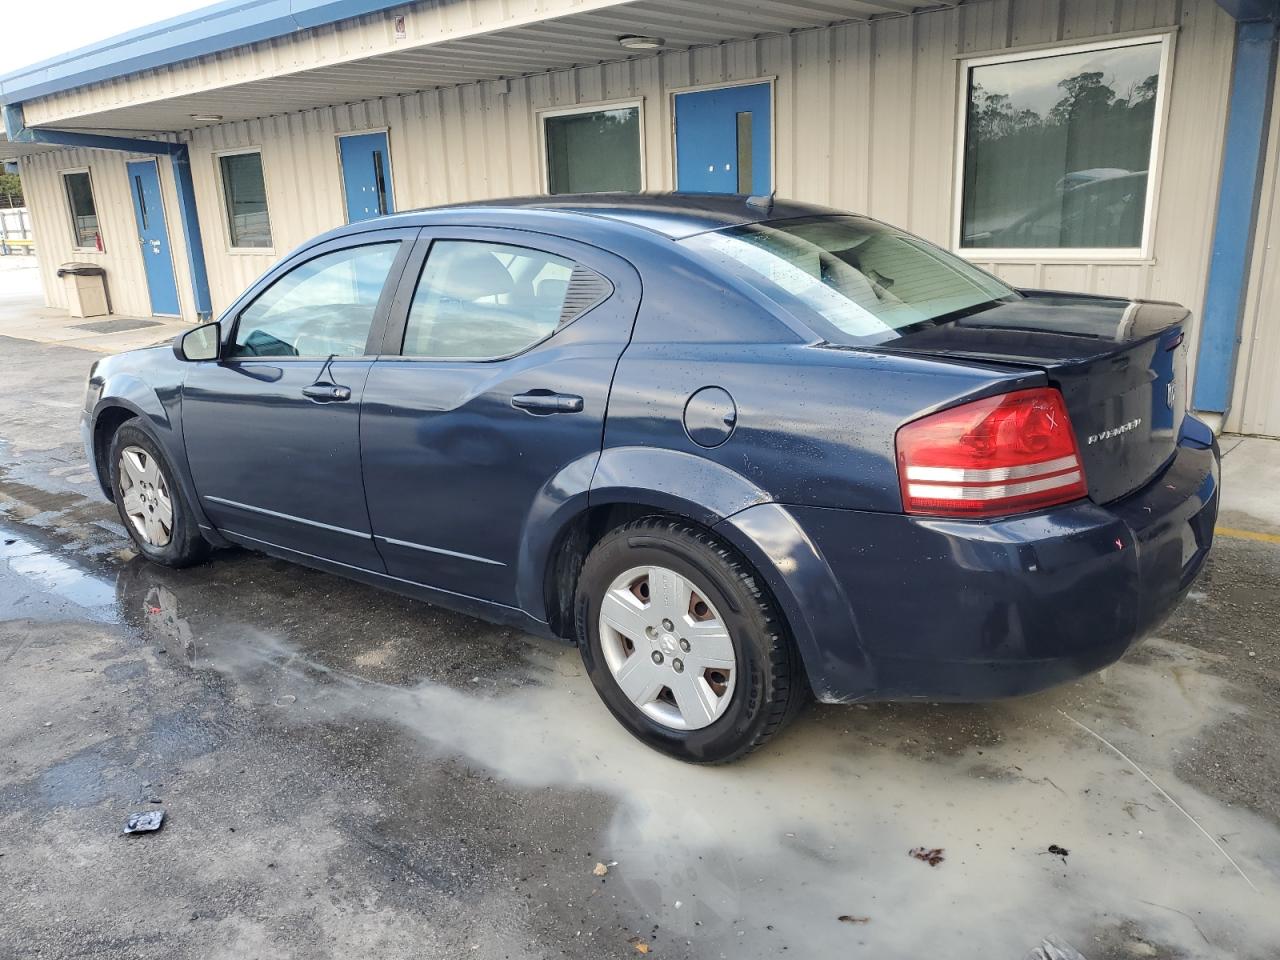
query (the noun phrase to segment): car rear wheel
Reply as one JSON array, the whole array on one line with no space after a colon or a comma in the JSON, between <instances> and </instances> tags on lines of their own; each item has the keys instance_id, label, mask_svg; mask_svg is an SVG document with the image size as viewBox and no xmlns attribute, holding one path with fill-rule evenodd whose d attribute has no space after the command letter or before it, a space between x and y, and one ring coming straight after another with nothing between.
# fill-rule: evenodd
<instances>
[{"instance_id":1,"label":"car rear wheel","mask_svg":"<svg viewBox=\"0 0 1280 960\"><path fill-rule=\"evenodd\" d=\"M778 612L751 568L727 546L697 526L666 518L647 518L623 526L606 535L589 554L580 577L577 598L577 624L582 656L588 674L607 707L631 733L654 748L689 762L716 763L737 759L764 743L793 717L808 695L798 656Z\"/></svg>"},{"instance_id":2,"label":"car rear wheel","mask_svg":"<svg viewBox=\"0 0 1280 960\"><path fill-rule=\"evenodd\" d=\"M205 560L210 548L174 480L172 468L154 440L139 427L126 423L117 432L112 441L110 455L112 492L122 523L138 551L154 562L171 567L185 567Z\"/></svg>"}]
</instances>

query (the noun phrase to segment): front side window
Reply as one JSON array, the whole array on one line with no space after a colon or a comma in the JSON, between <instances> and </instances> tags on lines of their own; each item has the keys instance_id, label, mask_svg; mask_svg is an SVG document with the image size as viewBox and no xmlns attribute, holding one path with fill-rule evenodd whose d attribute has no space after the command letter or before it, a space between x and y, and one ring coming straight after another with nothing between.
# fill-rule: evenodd
<instances>
[{"instance_id":1,"label":"front side window","mask_svg":"<svg viewBox=\"0 0 1280 960\"><path fill-rule=\"evenodd\" d=\"M363 355L381 293L399 247L398 241L342 249L313 258L288 271L240 313L229 357L349 357Z\"/></svg>"},{"instance_id":2,"label":"front side window","mask_svg":"<svg viewBox=\"0 0 1280 960\"><path fill-rule=\"evenodd\" d=\"M609 192L614 191L637 192L642 190L640 110L639 105L543 117L548 175L548 191L552 194Z\"/></svg>"},{"instance_id":3,"label":"front side window","mask_svg":"<svg viewBox=\"0 0 1280 960\"><path fill-rule=\"evenodd\" d=\"M961 249L1126 251L1130 255L1141 252L1155 147L1155 134L1161 90L1164 40L1156 39L1120 45L980 63L968 66L960 234Z\"/></svg>"},{"instance_id":4,"label":"front side window","mask_svg":"<svg viewBox=\"0 0 1280 960\"><path fill-rule=\"evenodd\" d=\"M69 206L74 244L77 248L96 249L100 247L100 232L95 200L90 175L87 171L64 173L63 178Z\"/></svg>"},{"instance_id":5,"label":"front side window","mask_svg":"<svg viewBox=\"0 0 1280 960\"><path fill-rule=\"evenodd\" d=\"M515 355L544 339L600 301L609 291L608 283L597 274L561 256L524 247L477 241L438 241L433 244L412 301L402 351L404 355L444 359L493 359Z\"/></svg>"},{"instance_id":6,"label":"front side window","mask_svg":"<svg viewBox=\"0 0 1280 960\"><path fill-rule=\"evenodd\" d=\"M1013 289L961 259L921 240L872 220L850 216L823 216L765 222L697 235L682 242L703 252L815 328L827 341L849 344L883 343L896 338L904 330L972 314L1019 296Z\"/></svg>"},{"instance_id":7,"label":"front side window","mask_svg":"<svg viewBox=\"0 0 1280 960\"><path fill-rule=\"evenodd\" d=\"M230 245L234 248L271 248L272 240L261 154L254 152L219 156L219 161L223 193L227 217Z\"/></svg>"}]
</instances>

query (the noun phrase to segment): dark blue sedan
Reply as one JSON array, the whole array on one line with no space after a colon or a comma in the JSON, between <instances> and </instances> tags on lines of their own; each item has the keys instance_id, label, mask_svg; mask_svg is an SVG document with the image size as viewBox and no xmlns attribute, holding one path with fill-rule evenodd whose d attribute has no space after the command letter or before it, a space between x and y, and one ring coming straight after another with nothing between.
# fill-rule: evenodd
<instances>
[{"instance_id":1,"label":"dark blue sedan","mask_svg":"<svg viewBox=\"0 0 1280 960\"><path fill-rule=\"evenodd\" d=\"M200 562L216 547L237 544L576 644L606 707L644 742L687 761L736 759L775 734L811 695L829 703L881 699L980 700L1031 692L1108 665L1170 612L1198 573L1210 546L1218 501L1219 455L1212 432L1186 412L1186 310L1174 304L1018 290L919 239L866 217L768 199L601 195L518 200L401 214L336 229L289 254L212 323L189 331L173 344L104 359L91 371L82 427L91 462L141 554L172 567Z\"/></svg>"}]
</instances>

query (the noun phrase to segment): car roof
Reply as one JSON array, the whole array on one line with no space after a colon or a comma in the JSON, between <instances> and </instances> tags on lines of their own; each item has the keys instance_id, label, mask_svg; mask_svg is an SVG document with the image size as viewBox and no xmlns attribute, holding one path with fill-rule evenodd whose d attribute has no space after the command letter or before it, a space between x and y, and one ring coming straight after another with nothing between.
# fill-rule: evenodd
<instances>
[{"instance_id":1,"label":"car roof","mask_svg":"<svg viewBox=\"0 0 1280 960\"><path fill-rule=\"evenodd\" d=\"M445 218L456 223L456 211L463 210L484 214L497 222L514 211L540 211L612 220L645 228L673 239L746 224L801 217L839 215L844 212L822 206L766 196L754 197L667 192L655 193L605 193L515 197L430 208L392 215L399 223L425 225ZM363 221L353 227L366 229L377 221Z\"/></svg>"}]
</instances>

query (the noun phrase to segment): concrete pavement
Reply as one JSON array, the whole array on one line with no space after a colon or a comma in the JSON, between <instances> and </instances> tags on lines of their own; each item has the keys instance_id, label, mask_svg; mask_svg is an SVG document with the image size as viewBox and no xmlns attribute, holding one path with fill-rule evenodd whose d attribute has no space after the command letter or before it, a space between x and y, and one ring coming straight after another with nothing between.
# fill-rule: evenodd
<instances>
[{"instance_id":1,"label":"concrete pavement","mask_svg":"<svg viewBox=\"0 0 1280 960\"><path fill-rule=\"evenodd\" d=\"M0 335L40 343L57 343L83 350L106 354L121 352L171 339L193 325L175 319L130 317L121 315L87 318L72 318L65 310L45 307L37 256L19 256L0 256Z\"/></svg>"}]
</instances>

